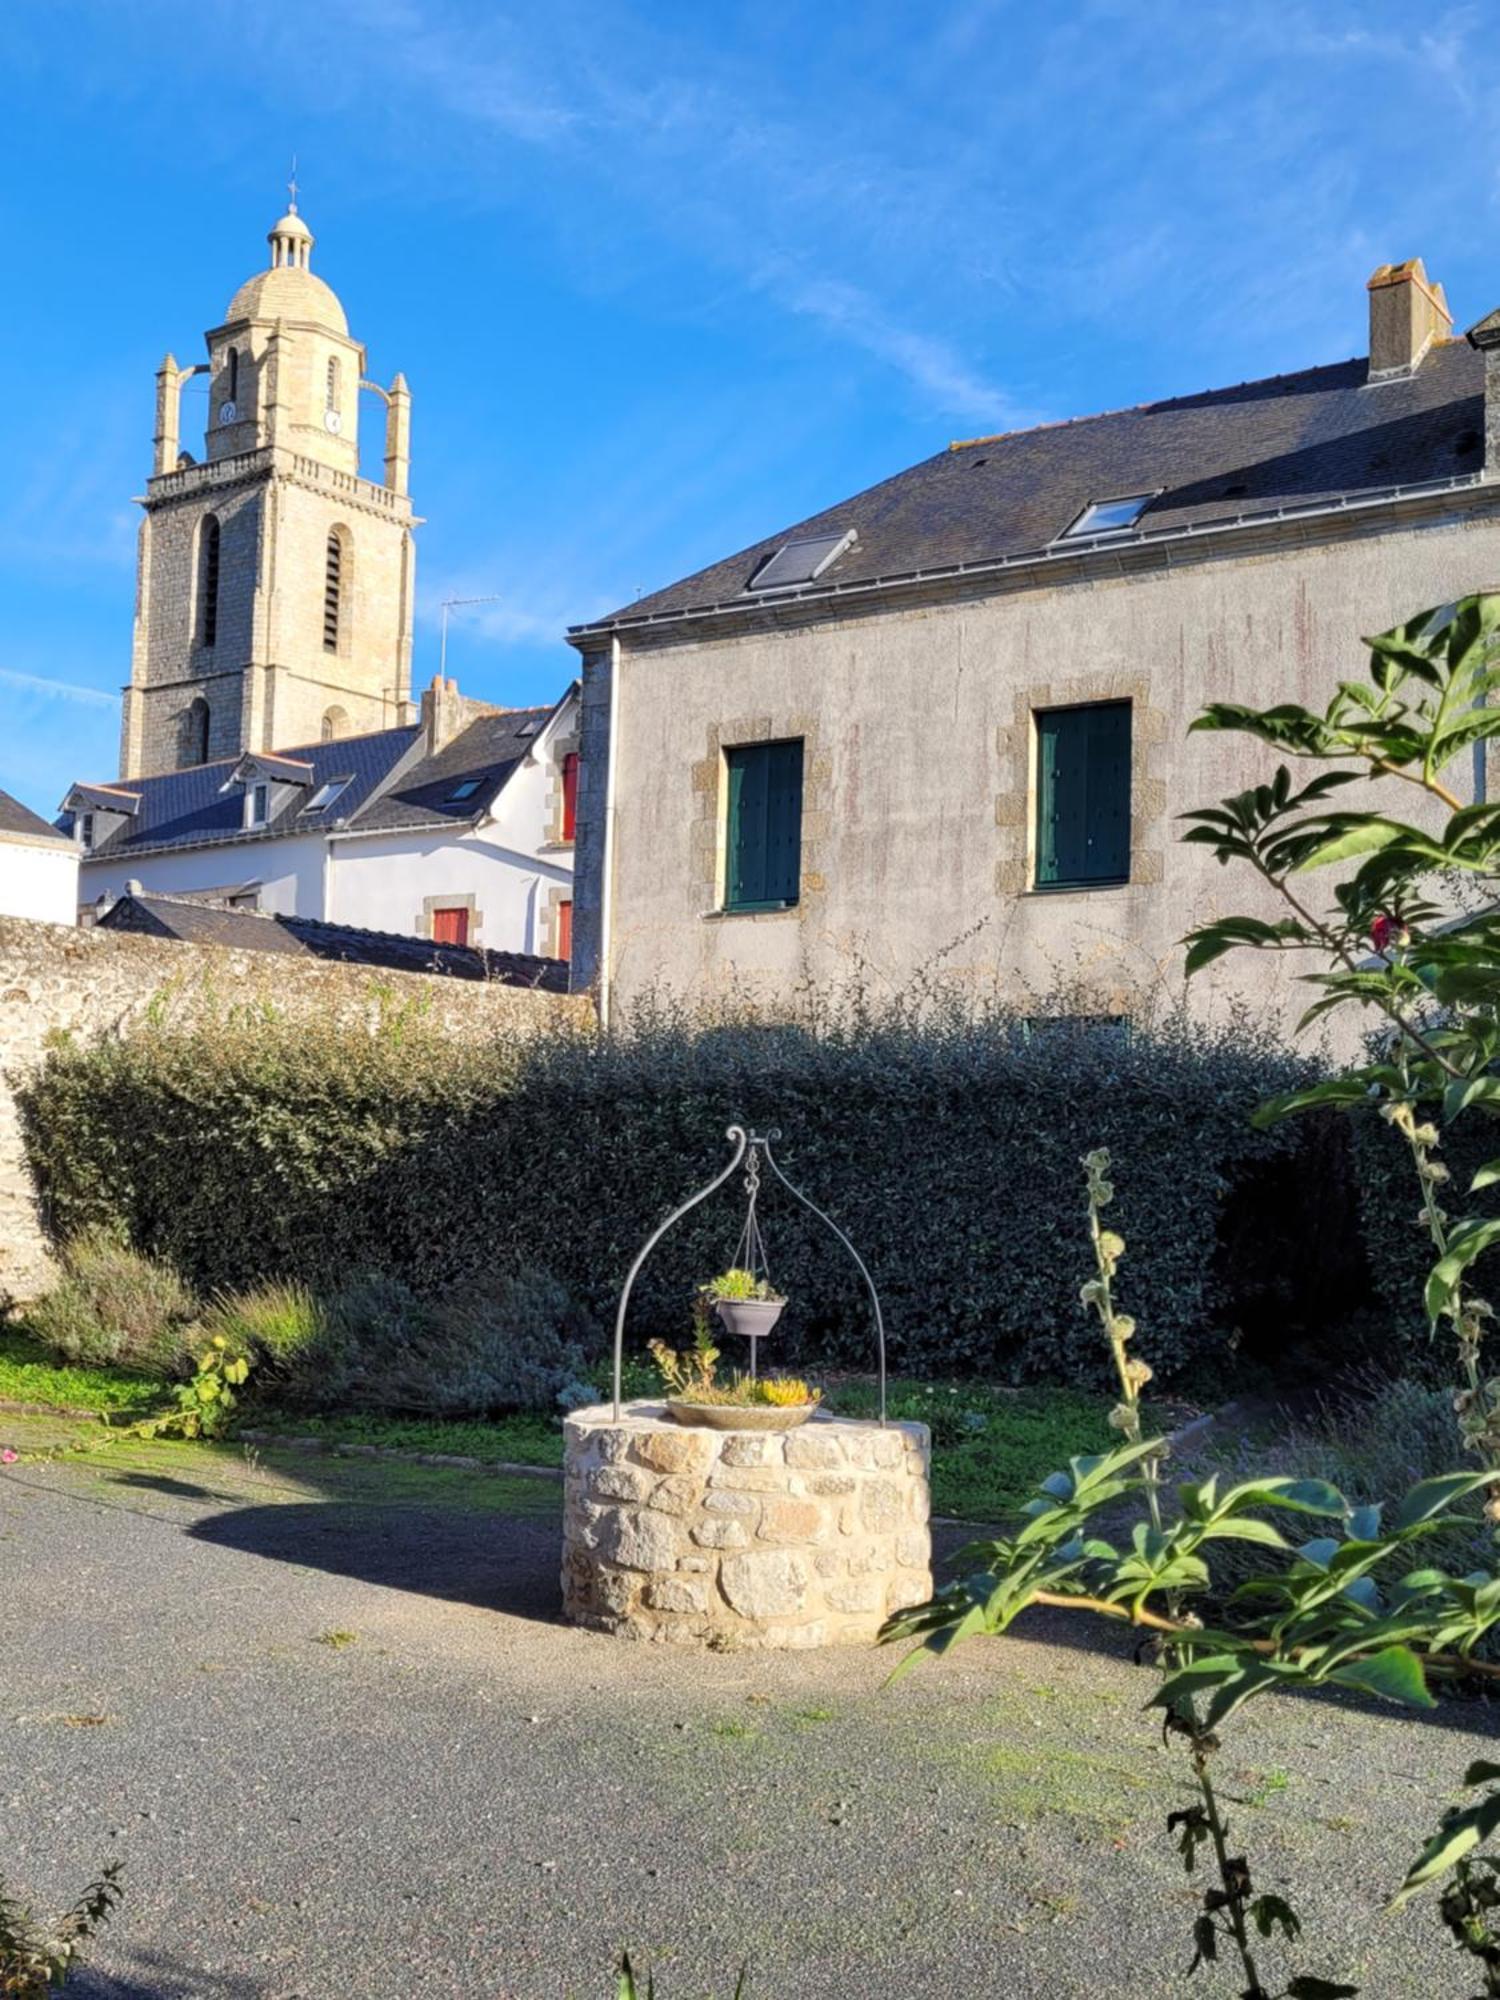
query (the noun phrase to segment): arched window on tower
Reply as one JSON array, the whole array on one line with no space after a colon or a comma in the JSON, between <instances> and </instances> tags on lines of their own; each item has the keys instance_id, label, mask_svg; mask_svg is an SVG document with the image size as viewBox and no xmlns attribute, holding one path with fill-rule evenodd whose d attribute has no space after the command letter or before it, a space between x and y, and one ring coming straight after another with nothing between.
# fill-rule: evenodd
<instances>
[{"instance_id":1,"label":"arched window on tower","mask_svg":"<svg viewBox=\"0 0 1500 2000\"><path fill-rule=\"evenodd\" d=\"M325 584L323 626L324 651L335 653L346 651L352 571L352 558L346 531L336 526L328 535L325 558Z\"/></svg>"},{"instance_id":2,"label":"arched window on tower","mask_svg":"<svg viewBox=\"0 0 1500 2000\"><path fill-rule=\"evenodd\" d=\"M226 360L226 400L233 404L238 403L239 354L237 348L231 346L228 350Z\"/></svg>"},{"instance_id":3,"label":"arched window on tower","mask_svg":"<svg viewBox=\"0 0 1500 2000\"><path fill-rule=\"evenodd\" d=\"M210 515L205 519L201 533L199 631L201 645L212 648L216 643L220 565L220 524L217 517Z\"/></svg>"},{"instance_id":4,"label":"arched window on tower","mask_svg":"<svg viewBox=\"0 0 1500 2000\"><path fill-rule=\"evenodd\" d=\"M337 412L340 405L340 363L337 356L330 356L327 363L326 380L325 412Z\"/></svg>"},{"instance_id":5,"label":"arched window on tower","mask_svg":"<svg viewBox=\"0 0 1500 2000\"><path fill-rule=\"evenodd\" d=\"M207 701L201 697L196 697L182 714L179 750L179 765L183 768L194 767L207 763L209 750L210 710Z\"/></svg>"},{"instance_id":6,"label":"arched window on tower","mask_svg":"<svg viewBox=\"0 0 1500 2000\"><path fill-rule=\"evenodd\" d=\"M335 704L324 712L321 727L321 739L325 742L335 740L349 733L349 719L347 711L341 706Z\"/></svg>"}]
</instances>

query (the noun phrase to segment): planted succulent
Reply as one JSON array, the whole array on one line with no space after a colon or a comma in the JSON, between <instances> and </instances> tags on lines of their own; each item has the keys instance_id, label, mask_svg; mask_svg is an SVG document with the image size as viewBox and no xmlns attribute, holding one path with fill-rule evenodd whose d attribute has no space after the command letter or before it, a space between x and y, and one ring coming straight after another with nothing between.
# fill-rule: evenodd
<instances>
[{"instance_id":1,"label":"planted succulent","mask_svg":"<svg viewBox=\"0 0 1500 2000\"><path fill-rule=\"evenodd\" d=\"M713 1303L750 1301L784 1303L784 1296L771 1287L768 1278L758 1278L748 1269L732 1267L709 1282L703 1289Z\"/></svg>"},{"instance_id":2,"label":"planted succulent","mask_svg":"<svg viewBox=\"0 0 1500 2000\"><path fill-rule=\"evenodd\" d=\"M650 1350L661 1372L666 1391L666 1408L678 1421L718 1427L789 1428L806 1420L817 1409L822 1393L800 1378L780 1376L756 1378L738 1372L727 1383L718 1381L716 1371L720 1351L710 1343L706 1320L699 1316L693 1347L680 1353L658 1340L650 1342Z\"/></svg>"}]
</instances>

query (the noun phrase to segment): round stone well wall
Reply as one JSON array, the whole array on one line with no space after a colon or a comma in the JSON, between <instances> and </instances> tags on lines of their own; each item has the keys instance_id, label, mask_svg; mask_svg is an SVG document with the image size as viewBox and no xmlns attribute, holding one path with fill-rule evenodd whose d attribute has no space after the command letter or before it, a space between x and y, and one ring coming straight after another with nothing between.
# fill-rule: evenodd
<instances>
[{"instance_id":1,"label":"round stone well wall","mask_svg":"<svg viewBox=\"0 0 1500 2000\"><path fill-rule=\"evenodd\" d=\"M677 1424L655 1402L624 1405L618 1421L609 1405L580 1410L565 1421L565 1499L562 1583L566 1616L583 1626L629 1637L690 1644L790 1648L872 1641L888 1614L930 1597L929 1432L921 1423L878 1425L819 1415L789 1432L721 1431Z\"/></svg>"}]
</instances>

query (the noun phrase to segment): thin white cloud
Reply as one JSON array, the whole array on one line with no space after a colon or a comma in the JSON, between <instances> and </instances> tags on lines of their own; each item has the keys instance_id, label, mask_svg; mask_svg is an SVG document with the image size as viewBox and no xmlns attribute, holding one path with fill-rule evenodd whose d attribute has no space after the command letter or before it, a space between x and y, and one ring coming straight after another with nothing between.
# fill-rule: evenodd
<instances>
[{"instance_id":1,"label":"thin white cloud","mask_svg":"<svg viewBox=\"0 0 1500 2000\"><path fill-rule=\"evenodd\" d=\"M913 330L892 321L873 297L856 285L834 279L813 279L797 283L779 274L767 279L766 289L791 311L808 317L899 371L940 411L973 421L1016 428L1039 421L1039 413L1025 408L974 372L949 342Z\"/></svg>"},{"instance_id":2,"label":"thin white cloud","mask_svg":"<svg viewBox=\"0 0 1500 2000\"><path fill-rule=\"evenodd\" d=\"M817 262L826 275L800 283L767 282L734 260L739 280L791 314L816 318L827 330L901 377L930 407L972 423L1024 421L1003 389L986 380L950 339L909 323L868 287L841 275L838 242L852 239L856 264L869 265L858 243L873 228L884 257L928 256L941 236L957 256L972 236L953 227L962 209L962 179L930 167L915 171L846 136L843 151L826 127L812 134L751 105L733 78L655 73L645 86L631 79L618 44L602 59L597 35L528 45L515 25L494 19L483 37L419 0L377 0L373 11L360 0L358 47L402 90L432 99L442 118L565 156L572 168L632 185L659 228L687 235L710 262L754 233L753 216L778 240L792 239L793 259ZM566 73L566 99L554 73L560 64Z\"/></svg>"},{"instance_id":3,"label":"thin white cloud","mask_svg":"<svg viewBox=\"0 0 1500 2000\"><path fill-rule=\"evenodd\" d=\"M0 683L26 693L90 707L115 708L119 706L120 696L109 691L8 668L0 668Z\"/></svg>"}]
</instances>

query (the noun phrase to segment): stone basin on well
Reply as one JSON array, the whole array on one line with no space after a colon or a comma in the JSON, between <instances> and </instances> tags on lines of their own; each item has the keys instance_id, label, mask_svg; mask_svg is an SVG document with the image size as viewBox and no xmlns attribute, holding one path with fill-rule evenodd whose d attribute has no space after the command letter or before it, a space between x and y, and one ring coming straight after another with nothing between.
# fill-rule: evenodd
<instances>
[{"instance_id":1,"label":"stone basin on well","mask_svg":"<svg viewBox=\"0 0 1500 2000\"><path fill-rule=\"evenodd\" d=\"M887 1615L932 1595L928 1429L914 1421L881 1425L818 1414L805 1424L783 1432L711 1429L678 1423L657 1402L580 1409L565 1421L565 1499L562 1583L565 1613L580 1625L622 1636L695 1645L800 1648L873 1641Z\"/></svg>"}]
</instances>

